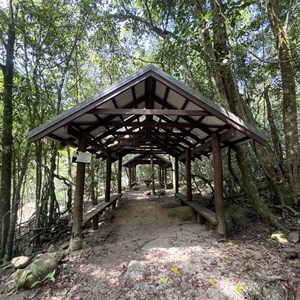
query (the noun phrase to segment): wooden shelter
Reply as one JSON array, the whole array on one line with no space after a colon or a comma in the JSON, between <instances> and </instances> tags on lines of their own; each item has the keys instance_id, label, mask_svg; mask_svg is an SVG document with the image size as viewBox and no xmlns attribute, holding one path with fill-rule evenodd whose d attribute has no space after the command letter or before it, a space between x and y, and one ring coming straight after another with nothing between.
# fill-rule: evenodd
<instances>
[{"instance_id":1,"label":"wooden shelter","mask_svg":"<svg viewBox=\"0 0 300 300\"><path fill-rule=\"evenodd\" d=\"M147 181L151 179L152 183L152 187L154 187L154 175L153 166L158 164L159 168L159 183L164 184L165 188L167 188L167 170L172 167L172 163L160 155L156 154L144 153L135 156L124 163L123 166L127 167L129 171L128 170L129 178L129 187L131 187L136 181L136 166L139 165L150 165L151 167L151 177L150 175Z\"/></svg>"},{"instance_id":2,"label":"wooden shelter","mask_svg":"<svg viewBox=\"0 0 300 300\"><path fill-rule=\"evenodd\" d=\"M145 154L169 154L175 158L175 192L178 192L178 161L184 162L186 166L187 192L186 197L188 201L192 201L191 176L191 160L202 155L208 156L212 151L213 159L215 198L215 210L218 221L217 232L221 236L225 234L221 148L232 147L253 140L264 145L267 139L265 134L205 97L189 88L154 66L149 65L91 98L62 113L48 122L30 131L28 137L34 141L45 137L64 145L70 145L82 152L89 152L107 161L105 198L109 202L110 192L111 162L119 161L118 192L121 192L121 182L122 158L128 153ZM80 162L77 165L77 174L74 204L72 237L81 238L81 227L85 164Z\"/></svg>"}]
</instances>

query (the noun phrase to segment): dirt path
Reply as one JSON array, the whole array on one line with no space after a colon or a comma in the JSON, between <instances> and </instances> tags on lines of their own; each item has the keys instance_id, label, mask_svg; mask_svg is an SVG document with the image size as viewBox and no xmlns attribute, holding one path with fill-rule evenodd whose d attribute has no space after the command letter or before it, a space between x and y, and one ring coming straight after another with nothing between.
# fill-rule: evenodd
<instances>
[{"instance_id":1,"label":"dirt path","mask_svg":"<svg viewBox=\"0 0 300 300\"><path fill-rule=\"evenodd\" d=\"M299 279L295 266L287 264L282 258L278 249L270 249L267 243L263 243L259 240L250 242L240 241L218 244L214 237L213 231L194 221L182 221L168 217L168 209L179 206L179 201L173 197L171 190L163 197L144 196L144 190L139 190L124 195L111 222L103 223L97 231L88 230L85 234L85 242L83 250L72 253L62 264L55 284L49 284L28 294L20 294L18 299L113 299L143 299L147 300L162 299L214 299L218 300L227 299L259 299L261 293L260 286L269 279L277 277L283 279L283 288L291 294ZM282 300L285 292L277 279L278 294L276 288L272 287L271 296L265 295L263 299ZM129 264L133 260L138 268L130 275L126 274Z\"/></svg>"}]
</instances>

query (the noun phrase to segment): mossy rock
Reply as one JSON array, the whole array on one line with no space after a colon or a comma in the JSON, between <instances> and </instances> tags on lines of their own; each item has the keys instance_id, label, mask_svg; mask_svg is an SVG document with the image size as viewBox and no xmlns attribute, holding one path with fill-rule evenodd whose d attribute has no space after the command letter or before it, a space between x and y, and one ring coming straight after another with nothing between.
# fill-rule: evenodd
<instances>
[{"instance_id":1,"label":"mossy rock","mask_svg":"<svg viewBox=\"0 0 300 300\"><path fill-rule=\"evenodd\" d=\"M183 207L178 207L169 209L168 212L168 216L174 218L176 218L182 221L193 221L196 219L194 211L188 206L181 206Z\"/></svg>"},{"instance_id":2,"label":"mossy rock","mask_svg":"<svg viewBox=\"0 0 300 300\"><path fill-rule=\"evenodd\" d=\"M44 253L46 254L41 254L36 257L33 262L23 269L19 269L18 271L14 273L13 280L13 288L17 290L18 289L28 289L41 284L45 280L46 276L52 272L57 269L59 260L64 256L57 257L57 253Z\"/></svg>"}]
</instances>

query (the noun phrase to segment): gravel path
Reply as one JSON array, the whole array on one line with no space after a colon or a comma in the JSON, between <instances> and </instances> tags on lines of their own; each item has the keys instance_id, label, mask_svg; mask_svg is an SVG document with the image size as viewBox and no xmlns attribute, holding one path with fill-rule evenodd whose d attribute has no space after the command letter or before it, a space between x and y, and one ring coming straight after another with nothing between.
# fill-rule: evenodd
<instances>
[{"instance_id":1,"label":"gravel path","mask_svg":"<svg viewBox=\"0 0 300 300\"><path fill-rule=\"evenodd\" d=\"M180 299L214 299L218 300L227 299L262 299L283 300L288 291L290 297L285 299L294 299L291 295L299 279L299 267L288 263L283 260L278 249L270 249L269 244L258 240L250 242L242 240L218 244L214 236L214 231L194 221L183 221L168 216L168 209L180 206L179 202L169 190L165 196L146 196L143 189L123 195L118 208L114 213L114 218L109 222L104 222L97 231L87 230L85 234L85 240L84 249L73 253L63 261L55 284L49 284L17 299L113 299L142 299L149 300L168 299L173 300ZM270 279L274 279L275 284L269 288L260 289L261 285Z\"/></svg>"}]
</instances>

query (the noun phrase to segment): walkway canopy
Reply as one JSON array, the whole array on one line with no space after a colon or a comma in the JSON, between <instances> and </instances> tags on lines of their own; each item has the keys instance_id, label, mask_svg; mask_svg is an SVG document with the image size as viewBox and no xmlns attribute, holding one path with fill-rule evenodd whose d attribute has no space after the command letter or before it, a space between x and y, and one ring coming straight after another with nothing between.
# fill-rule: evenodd
<instances>
[{"instance_id":1,"label":"walkway canopy","mask_svg":"<svg viewBox=\"0 0 300 300\"><path fill-rule=\"evenodd\" d=\"M130 159L123 164L123 166L128 167L131 165L132 166L140 164L149 164L153 163L153 164L165 166L169 168L173 166L172 165L170 161L159 155L153 154L155 155L149 154L140 154Z\"/></svg>"},{"instance_id":2,"label":"walkway canopy","mask_svg":"<svg viewBox=\"0 0 300 300\"><path fill-rule=\"evenodd\" d=\"M186 170L186 197L188 201L192 201L191 172L191 159L203 155L208 156L211 151L213 155L215 201L215 211L218 222L217 233L221 237L225 235L225 225L223 191L221 148L235 146L253 140L261 144L265 144L267 139L265 134L205 97L194 91L152 65L142 69L91 98L62 113L48 122L30 131L27 137L35 141L45 137L59 143L64 146L68 145L77 147L80 152L90 152L101 158L106 159L106 179L105 202L110 200L111 163L119 159L118 176L118 192L121 192L122 157L130 153L145 155L168 154L174 157L175 193L178 193L178 161L184 161ZM78 161L73 214L72 238L82 238L81 227L83 200L85 163Z\"/></svg>"},{"instance_id":3,"label":"walkway canopy","mask_svg":"<svg viewBox=\"0 0 300 300\"><path fill-rule=\"evenodd\" d=\"M87 151L95 154L106 159L108 150L112 153L112 159L115 160L129 153L144 153L159 154L166 153L183 160L185 151L190 148L192 156L207 155L211 150L211 138L213 133L220 135L221 147L229 147L243 143L250 140L254 140L264 145L267 137L260 131L245 122L233 114L192 90L154 66L150 65L142 69L91 98L62 113L48 122L30 131L28 137L34 141L45 137L61 144L77 147L82 136L86 134Z\"/></svg>"}]
</instances>

